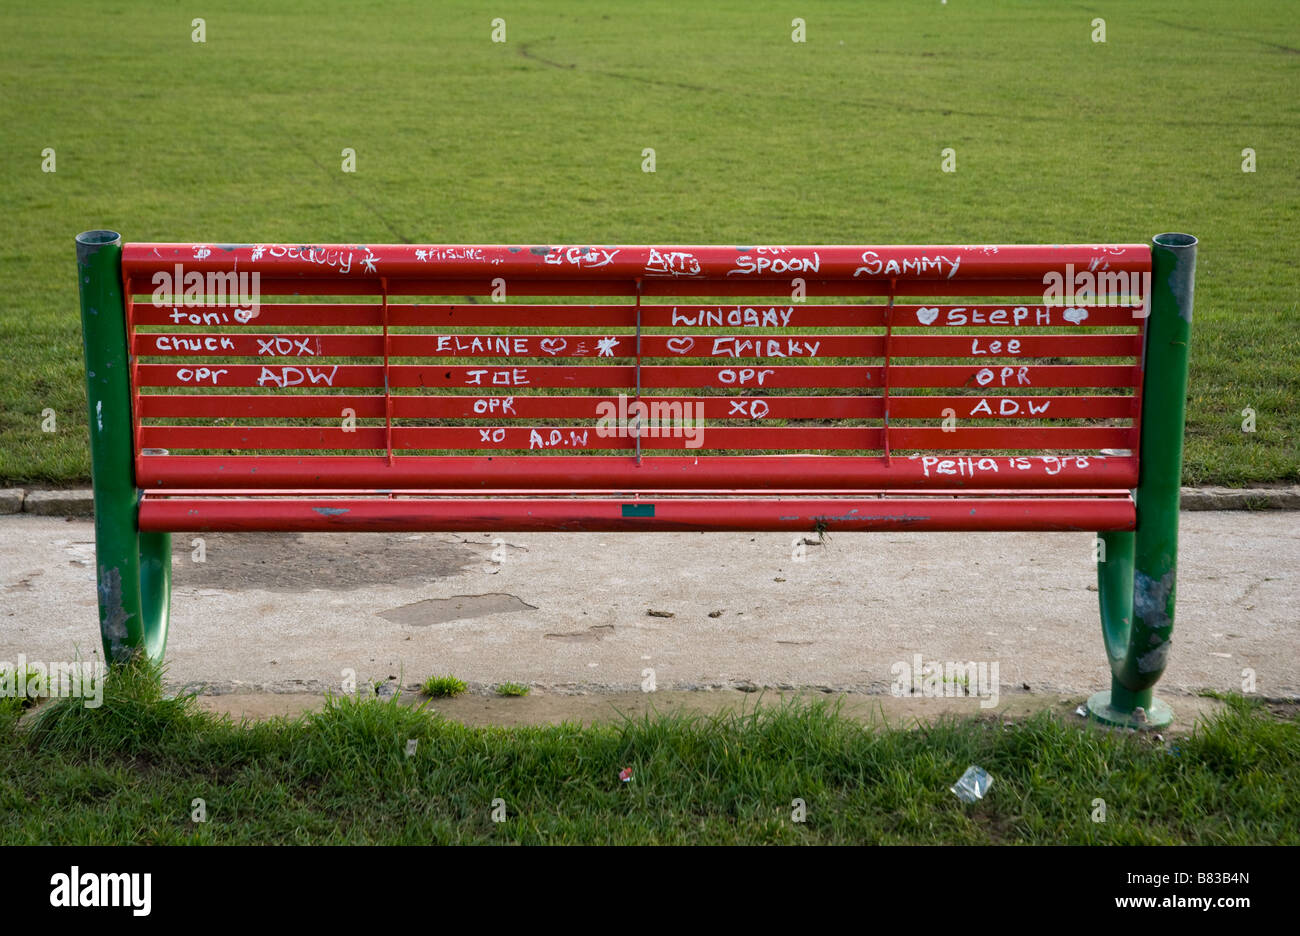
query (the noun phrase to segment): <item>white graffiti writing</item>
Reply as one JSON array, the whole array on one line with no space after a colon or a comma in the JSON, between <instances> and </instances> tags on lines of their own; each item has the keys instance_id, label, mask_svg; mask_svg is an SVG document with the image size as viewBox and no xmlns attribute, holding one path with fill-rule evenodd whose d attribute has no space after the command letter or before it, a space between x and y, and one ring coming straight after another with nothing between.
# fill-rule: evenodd
<instances>
[{"instance_id":1,"label":"white graffiti writing","mask_svg":"<svg viewBox=\"0 0 1300 936\"><path fill-rule=\"evenodd\" d=\"M946 265L948 269L947 278L951 279L960 265L961 257L951 258L944 255L910 257L899 260L894 259L882 260L876 251L868 250L863 253L861 258L863 265L855 270L854 277L864 274L871 276L894 276L925 273L933 270L942 273Z\"/></svg>"},{"instance_id":2,"label":"white graffiti writing","mask_svg":"<svg viewBox=\"0 0 1300 936\"><path fill-rule=\"evenodd\" d=\"M675 326L714 327L788 327L795 310L794 307L781 308L773 307L766 308L738 307L732 308L701 309L684 311L674 307L671 314L671 323Z\"/></svg>"}]
</instances>

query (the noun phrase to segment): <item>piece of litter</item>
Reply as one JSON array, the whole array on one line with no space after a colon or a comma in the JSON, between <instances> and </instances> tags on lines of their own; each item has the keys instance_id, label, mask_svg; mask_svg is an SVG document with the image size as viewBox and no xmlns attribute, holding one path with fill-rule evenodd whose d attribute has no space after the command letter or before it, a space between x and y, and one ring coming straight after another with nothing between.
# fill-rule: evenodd
<instances>
[{"instance_id":1,"label":"piece of litter","mask_svg":"<svg viewBox=\"0 0 1300 936\"><path fill-rule=\"evenodd\" d=\"M664 611L651 609L646 612L647 616L662 618L671 618L675 616L673 612Z\"/></svg>"},{"instance_id":2,"label":"piece of litter","mask_svg":"<svg viewBox=\"0 0 1300 936\"><path fill-rule=\"evenodd\" d=\"M981 800L991 787L993 781L989 774L982 768L972 765L963 774L956 783L950 789L959 799L966 803L973 803Z\"/></svg>"},{"instance_id":3,"label":"piece of litter","mask_svg":"<svg viewBox=\"0 0 1300 936\"><path fill-rule=\"evenodd\" d=\"M1087 717L1088 713L1085 705L1081 704L1075 709L1075 714L1082 717Z\"/></svg>"},{"instance_id":4,"label":"piece of litter","mask_svg":"<svg viewBox=\"0 0 1300 936\"><path fill-rule=\"evenodd\" d=\"M620 771L619 776L620 781L625 783L630 782L633 776L632 768L628 767Z\"/></svg>"}]
</instances>

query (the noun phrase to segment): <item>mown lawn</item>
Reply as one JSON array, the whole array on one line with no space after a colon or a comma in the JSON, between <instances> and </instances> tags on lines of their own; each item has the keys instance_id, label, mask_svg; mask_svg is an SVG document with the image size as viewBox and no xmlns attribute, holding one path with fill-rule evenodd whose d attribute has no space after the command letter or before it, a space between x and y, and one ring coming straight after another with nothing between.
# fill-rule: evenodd
<instances>
[{"instance_id":1,"label":"mown lawn","mask_svg":"<svg viewBox=\"0 0 1300 936\"><path fill-rule=\"evenodd\" d=\"M1238 483L1300 479L1300 292L1294 232L1300 195L1300 26L1292 0L1254 2L1106 0L1087 5L1010 0L934 2L813 2L778 9L748 2L628 4L555 0L495 4L227 2L192 10L128 1L96 6L52 0L6 8L0 33L0 114L6 157L0 167L0 482L83 482L89 475L72 237L81 230L112 227L128 239L221 242L832 243L1144 242L1159 231L1188 231L1201 237L1185 481ZM506 19L507 42L491 42L492 17ZM791 42L791 17L806 20L806 43ZM944 147L956 150L957 172L939 171ZM206 43L190 41L195 15L205 17ZM657 172L641 172L643 148L656 149ZM355 149L357 172L342 173L342 148ZM1094 17L1106 19L1106 43L1092 42ZM56 172L41 172L44 149L55 150ZM1241 431L1245 408L1256 411L1256 432ZM1244 148L1255 150L1256 172L1242 172ZM57 432L42 432L45 410L54 410Z\"/></svg>"},{"instance_id":2,"label":"mown lawn","mask_svg":"<svg viewBox=\"0 0 1300 936\"><path fill-rule=\"evenodd\" d=\"M393 701L338 699L304 718L243 725L199 711L191 697L164 698L156 674L141 670L110 677L103 706L90 710L74 699L50 703L18 727L18 700L0 698L0 844L221 843L1204 843L1300 843L1300 721L1281 719L1241 697L1188 735L1164 740L1065 723L1046 713L1008 727L999 720L952 720L910 730L872 729L837 715L832 706L794 704L708 718L662 717L585 727L469 728ZM948 788L973 763L995 778L987 797L973 805L962 805Z\"/></svg>"}]
</instances>

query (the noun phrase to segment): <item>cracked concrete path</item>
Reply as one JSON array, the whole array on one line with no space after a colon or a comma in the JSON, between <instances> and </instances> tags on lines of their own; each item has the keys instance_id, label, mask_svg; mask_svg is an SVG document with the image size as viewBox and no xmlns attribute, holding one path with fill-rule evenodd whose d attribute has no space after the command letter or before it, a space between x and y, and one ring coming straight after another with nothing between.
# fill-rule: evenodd
<instances>
[{"instance_id":1,"label":"cracked concrete path","mask_svg":"<svg viewBox=\"0 0 1300 936\"><path fill-rule=\"evenodd\" d=\"M167 656L170 682L223 692L339 690L346 669L361 681L394 677L409 686L434 673L452 673L481 689L509 680L552 692L636 692L652 671L657 689L804 687L889 694L895 664L922 660L998 663L1002 693L1086 694L1109 685L1096 607L1090 534L838 534L823 544L798 547L784 534L457 534L204 534L201 563L195 535L175 535L173 617ZM1161 685L1165 695L1243 689L1243 670L1253 670L1258 694L1275 698L1300 697L1300 512L1217 512L1183 514L1177 626L1170 663ZM24 516L0 517L0 661L99 657L95 604L93 528L88 521Z\"/></svg>"}]
</instances>

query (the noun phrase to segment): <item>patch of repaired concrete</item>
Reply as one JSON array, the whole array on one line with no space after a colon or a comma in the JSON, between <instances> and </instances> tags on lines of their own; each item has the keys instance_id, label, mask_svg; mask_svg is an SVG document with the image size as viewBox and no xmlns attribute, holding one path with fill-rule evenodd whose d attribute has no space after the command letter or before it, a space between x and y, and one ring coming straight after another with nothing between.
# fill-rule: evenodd
<instances>
[{"instance_id":1,"label":"patch of repaired concrete","mask_svg":"<svg viewBox=\"0 0 1300 936\"><path fill-rule=\"evenodd\" d=\"M381 612L379 616L396 623L413 626L427 626L494 614L538 609L513 595L501 593L489 593L481 595L460 595L444 599L426 599Z\"/></svg>"},{"instance_id":2,"label":"patch of repaired concrete","mask_svg":"<svg viewBox=\"0 0 1300 936\"><path fill-rule=\"evenodd\" d=\"M544 635L544 639L557 641L578 643L597 642L605 637L613 635L615 628L611 625L595 625L581 631L558 633L548 633Z\"/></svg>"},{"instance_id":3,"label":"patch of repaired concrete","mask_svg":"<svg viewBox=\"0 0 1300 936\"><path fill-rule=\"evenodd\" d=\"M205 533L173 535L173 578L175 586L197 588L216 586L303 593L314 589L345 590L416 580L428 581L457 575L481 559L479 552L464 543L452 542L433 534L408 536L399 539L383 534L351 533L260 533L244 534ZM204 562L193 562L194 538L204 539Z\"/></svg>"}]
</instances>

